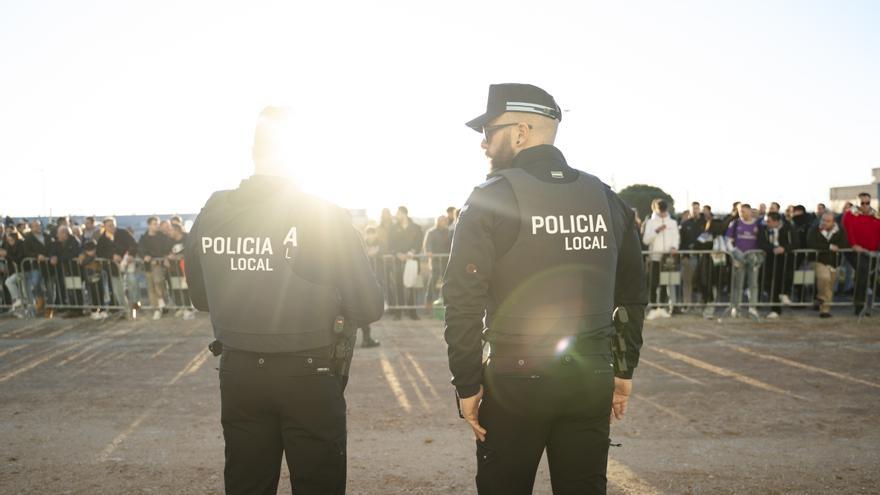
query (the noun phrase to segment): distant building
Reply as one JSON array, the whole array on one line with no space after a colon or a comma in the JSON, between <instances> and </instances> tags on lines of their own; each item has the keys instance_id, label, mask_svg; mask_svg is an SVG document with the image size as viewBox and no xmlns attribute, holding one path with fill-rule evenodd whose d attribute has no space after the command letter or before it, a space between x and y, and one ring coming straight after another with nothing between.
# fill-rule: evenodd
<instances>
[{"instance_id":1,"label":"distant building","mask_svg":"<svg viewBox=\"0 0 880 495\"><path fill-rule=\"evenodd\" d=\"M872 171L873 179L871 184L851 186L834 187L830 189L830 204L827 206L836 212L841 212L845 203L849 201L856 205L858 198L858 194L864 192L870 194L872 198L872 207L878 210L878 196L880 196L880 168L874 168Z\"/></svg>"}]
</instances>

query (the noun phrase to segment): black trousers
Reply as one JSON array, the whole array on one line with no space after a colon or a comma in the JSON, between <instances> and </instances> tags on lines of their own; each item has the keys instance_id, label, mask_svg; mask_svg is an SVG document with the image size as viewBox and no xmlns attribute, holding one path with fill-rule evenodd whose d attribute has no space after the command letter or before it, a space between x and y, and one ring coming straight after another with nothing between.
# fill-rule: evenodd
<instances>
[{"instance_id":1,"label":"black trousers","mask_svg":"<svg viewBox=\"0 0 880 495\"><path fill-rule=\"evenodd\" d=\"M652 261L650 263L650 276L649 291L650 289L649 297L650 303L655 304L658 302L658 290L660 287L661 261ZM665 305L668 301L667 287L665 286L659 290L659 303Z\"/></svg>"},{"instance_id":2,"label":"black trousers","mask_svg":"<svg viewBox=\"0 0 880 495\"><path fill-rule=\"evenodd\" d=\"M763 287L769 294L771 303L780 303L782 294L789 295L792 291L794 271L795 271L795 259L793 255L786 253L781 255L771 254L766 256L763 268L764 274ZM770 308L770 310L782 315L782 308L781 304L776 304Z\"/></svg>"},{"instance_id":3,"label":"black trousers","mask_svg":"<svg viewBox=\"0 0 880 495\"><path fill-rule=\"evenodd\" d=\"M328 365L328 357L314 357L242 352L224 350L220 360L221 420L225 442L226 461L224 475L226 494L275 494L279 483L282 453L286 455L293 493L299 495L326 494L331 495L344 494L346 478L346 407L341 385L337 377L317 370Z\"/></svg>"},{"instance_id":4,"label":"black trousers","mask_svg":"<svg viewBox=\"0 0 880 495\"><path fill-rule=\"evenodd\" d=\"M505 370L496 358L491 359L485 370L483 399L479 411L479 422L487 431L485 442L477 441L477 490L480 495L502 494L506 495L531 494L538 465L546 448L554 495L577 494L606 494L606 474L609 443L609 421L613 388L613 369L609 355L573 356L572 362L564 363L559 359L534 378L535 370L528 369L523 372Z\"/></svg>"},{"instance_id":5,"label":"black trousers","mask_svg":"<svg viewBox=\"0 0 880 495\"><path fill-rule=\"evenodd\" d=\"M853 253L850 262L854 267L855 287L853 300L856 313L860 313L866 305L870 307L871 299L867 294L867 290L874 285L876 264L875 260L866 254L860 253Z\"/></svg>"}]
</instances>

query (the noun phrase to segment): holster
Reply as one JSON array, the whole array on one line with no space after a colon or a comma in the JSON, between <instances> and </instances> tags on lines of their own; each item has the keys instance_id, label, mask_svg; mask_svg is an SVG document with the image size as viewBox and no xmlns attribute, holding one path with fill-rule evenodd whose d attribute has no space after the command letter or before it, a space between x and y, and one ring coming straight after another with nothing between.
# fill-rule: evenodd
<instances>
[{"instance_id":1,"label":"holster","mask_svg":"<svg viewBox=\"0 0 880 495\"><path fill-rule=\"evenodd\" d=\"M334 374L339 377L343 390L347 384L352 359L354 350L357 332L357 326L351 321L339 316L334 323L334 342L331 348L331 363Z\"/></svg>"}]
</instances>

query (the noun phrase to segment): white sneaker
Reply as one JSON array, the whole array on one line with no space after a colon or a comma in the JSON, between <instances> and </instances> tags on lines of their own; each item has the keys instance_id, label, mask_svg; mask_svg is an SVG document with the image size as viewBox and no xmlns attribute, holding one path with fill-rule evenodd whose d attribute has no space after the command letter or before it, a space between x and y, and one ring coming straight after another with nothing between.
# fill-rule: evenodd
<instances>
[{"instance_id":1,"label":"white sneaker","mask_svg":"<svg viewBox=\"0 0 880 495\"><path fill-rule=\"evenodd\" d=\"M672 314L665 309L661 308L657 310L659 311L659 316L662 318L671 318Z\"/></svg>"},{"instance_id":2,"label":"white sneaker","mask_svg":"<svg viewBox=\"0 0 880 495\"><path fill-rule=\"evenodd\" d=\"M195 312L191 310L184 310L183 313L183 320L191 320L195 318Z\"/></svg>"},{"instance_id":3,"label":"white sneaker","mask_svg":"<svg viewBox=\"0 0 880 495\"><path fill-rule=\"evenodd\" d=\"M772 311L765 317L768 319L777 319L779 318L779 314L774 311Z\"/></svg>"},{"instance_id":4,"label":"white sneaker","mask_svg":"<svg viewBox=\"0 0 880 495\"><path fill-rule=\"evenodd\" d=\"M653 320L658 318L659 316L659 312L660 310L656 308L650 310L646 316L646 320Z\"/></svg>"},{"instance_id":5,"label":"white sneaker","mask_svg":"<svg viewBox=\"0 0 880 495\"><path fill-rule=\"evenodd\" d=\"M785 305L790 305L793 303L792 302L789 296L785 294L781 294L780 297L781 302Z\"/></svg>"},{"instance_id":6,"label":"white sneaker","mask_svg":"<svg viewBox=\"0 0 880 495\"><path fill-rule=\"evenodd\" d=\"M158 308L160 309L164 309L166 305L165 300L163 299L159 299L158 304Z\"/></svg>"},{"instance_id":7,"label":"white sneaker","mask_svg":"<svg viewBox=\"0 0 880 495\"><path fill-rule=\"evenodd\" d=\"M703 310L702 314L703 318L709 320L714 319L715 315L715 311L713 307L709 306L708 306Z\"/></svg>"},{"instance_id":8,"label":"white sneaker","mask_svg":"<svg viewBox=\"0 0 880 495\"><path fill-rule=\"evenodd\" d=\"M10 308L10 312L13 312L23 306L21 299L16 299Z\"/></svg>"},{"instance_id":9,"label":"white sneaker","mask_svg":"<svg viewBox=\"0 0 880 495\"><path fill-rule=\"evenodd\" d=\"M162 315L162 311L161 309L157 309L155 310L154 310L152 318L153 320L157 320L161 319Z\"/></svg>"},{"instance_id":10,"label":"white sneaker","mask_svg":"<svg viewBox=\"0 0 880 495\"><path fill-rule=\"evenodd\" d=\"M738 311L736 308L732 308L730 311L730 317L733 318L737 318L738 316Z\"/></svg>"},{"instance_id":11,"label":"white sneaker","mask_svg":"<svg viewBox=\"0 0 880 495\"><path fill-rule=\"evenodd\" d=\"M748 313L751 317L755 319L759 319L760 317L758 312L757 309L753 308L748 309Z\"/></svg>"},{"instance_id":12,"label":"white sneaker","mask_svg":"<svg viewBox=\"0 0 880 495\"><path fill-rule=\"evenodd\" d=\"M104 311L101 311L97 314L99 314L99 319L106 319L110 316L108 312Z\"/></svg>"},{"instance_id":13,"label":"white sneaker","mask_svg":"<svg viewBox=\"0 0 880 495\"><path fill-rule=\"evenodd\" d=\"M174 316L179 318L184 316L184 309L180 308L175 312Z\"/></svg>"},{"instance_id":14,"label":"white sneaker","mask_svg":"<svg viewBox=\"0 0 880 495\"><path fill-rule=\"evenodd\" d=\"M98 320L103 319L102 313L99 309L99 311L93 312L90 314L90 318L93 320Z\"/></svg>"}]
</instances>

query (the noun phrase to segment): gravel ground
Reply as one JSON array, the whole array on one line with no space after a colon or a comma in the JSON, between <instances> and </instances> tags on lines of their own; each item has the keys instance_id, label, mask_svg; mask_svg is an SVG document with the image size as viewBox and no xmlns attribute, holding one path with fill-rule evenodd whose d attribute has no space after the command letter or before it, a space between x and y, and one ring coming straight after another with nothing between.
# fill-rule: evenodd
<instances>
[{"instance_id":1,"label":"gravel ground","mask_svg":"<svg viewBox=\"0 0 880 495\"><path fill-rule=\"evenodd\" d=\"M877 493L880 474L880 321L838 317L826 322L804 311L773 322L728 321L721 323L686 316L652 322L646 327L643 361L636 374L635 393L627 419L612 427L612 437L624 446L612 449L609 476L610 493L817 493ZM0 319L0 493L222 494L223 445L220 424L216 359L204 350L212 332L206 316L192 320L109 320L98 322L82 319L26 320ZM475 461L470 430L457 417L448 376L441 323L382 321L373 327L382 347L357 351L347 395L349 410L349 494L474 494ZM534 493L550 494L546 464L541 465ZM291 493L285 468L279 493Z\"/></svg>"}]
</instances>

